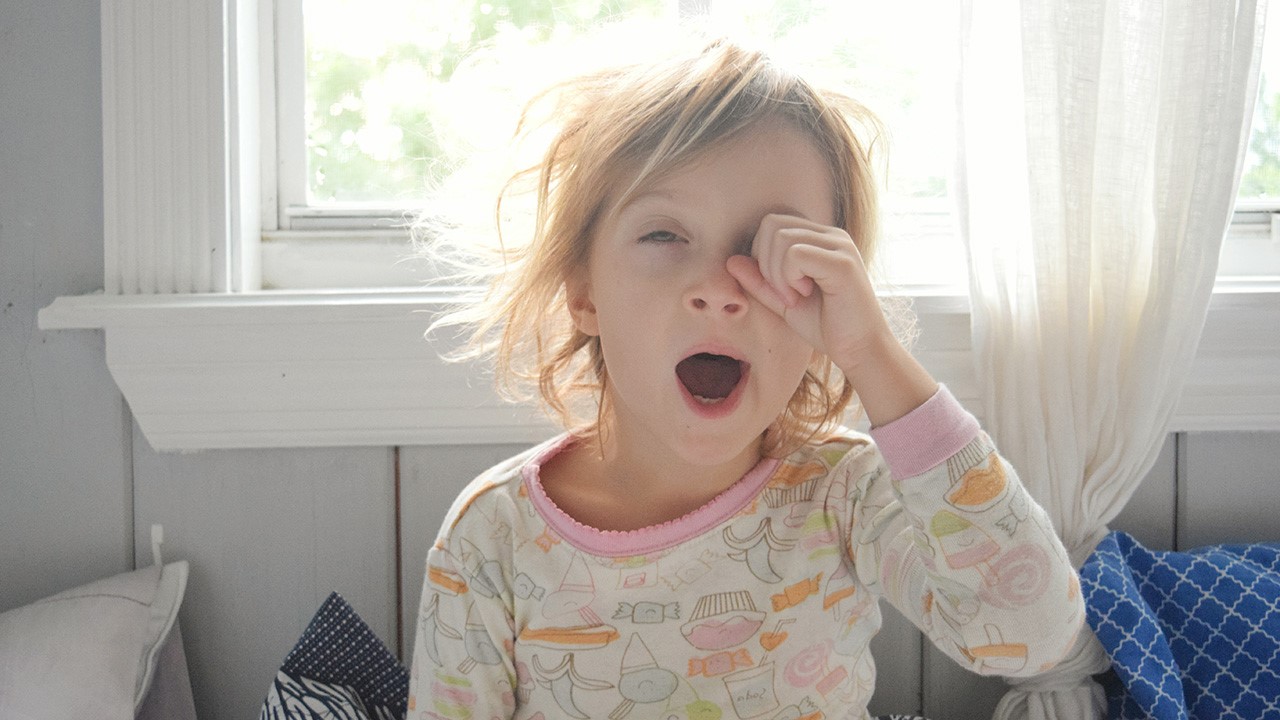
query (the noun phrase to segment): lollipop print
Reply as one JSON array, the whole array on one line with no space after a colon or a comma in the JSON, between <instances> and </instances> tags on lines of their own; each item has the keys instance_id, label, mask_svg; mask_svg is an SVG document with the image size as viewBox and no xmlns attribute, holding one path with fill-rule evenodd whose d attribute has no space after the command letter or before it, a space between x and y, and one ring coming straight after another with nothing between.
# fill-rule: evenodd
<instances>
[{"instance_id":1,"label":"lollipop print","mask_svg":"<svg viewBox=\"0 0 1280 720\"><path fill-rule=\"evenodd\" d=\"M1050 577L1048 569L1050 562L1048 555L1039 545L1025 544L1007 551L992 564L989 572L984 575L985 584L979 594L982 600L996 607L1007 609L1024 606L1036 601L1047 591Z\"/></svg>"}]
</instances>

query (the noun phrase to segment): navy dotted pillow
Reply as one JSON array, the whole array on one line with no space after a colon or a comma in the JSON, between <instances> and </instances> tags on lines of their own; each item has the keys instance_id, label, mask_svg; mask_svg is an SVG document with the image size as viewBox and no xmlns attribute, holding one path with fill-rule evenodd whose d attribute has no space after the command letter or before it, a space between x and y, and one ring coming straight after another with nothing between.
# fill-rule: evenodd
<instances>
[{"instance_id":1,"label":"navy dotted pillow","mask_svg":"<svg viewBox=\"0 0 1280 720\"><path fill-rule=\"evenodd\" d=\"M261 720L307 720L311 718L348 718L352 720L404 718L406 714L409 678L403 666L336 591L326 599L291 652L286 657L269 691L260 716Z\"/></svg>"}]
</instances>

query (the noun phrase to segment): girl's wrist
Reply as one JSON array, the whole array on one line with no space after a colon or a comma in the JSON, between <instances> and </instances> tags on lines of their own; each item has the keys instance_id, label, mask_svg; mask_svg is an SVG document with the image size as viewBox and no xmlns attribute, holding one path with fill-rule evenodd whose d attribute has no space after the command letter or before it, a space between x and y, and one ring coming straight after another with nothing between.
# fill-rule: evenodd
<instances>
[{"instance_id":1,"label":"girl's wrist","mask_svg":"<svg viewBox=\"0 0 1280 720\"><path fill-rule=\"evenodd\" d=\"M837 364L856 393L872 427L879 427L904 416L921 405L937 392L938 384L921 364L891 335L878 338L861 352L856 360L848 360Z\"/></svg>"}]
</instances>

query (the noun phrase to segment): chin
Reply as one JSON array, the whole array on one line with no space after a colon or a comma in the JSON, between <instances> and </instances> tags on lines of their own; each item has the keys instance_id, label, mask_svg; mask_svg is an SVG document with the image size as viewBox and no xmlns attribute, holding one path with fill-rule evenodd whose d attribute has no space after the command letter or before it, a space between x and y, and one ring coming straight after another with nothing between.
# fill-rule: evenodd
<instances>
[{"instance_id":1,"label":"chin","mask_svg":"<svg viewBox=\"0 0 1280 720\"><path fill-rule=\"evenodd\" d=\"M753 433L702 432L695 430L682 432L676 440L674 449L681 458L690 464L699 466L712 467L724 465L739 459L743 454L754 450L757 460L764 436L764 431Z\"/></svg>"}]
</instances>

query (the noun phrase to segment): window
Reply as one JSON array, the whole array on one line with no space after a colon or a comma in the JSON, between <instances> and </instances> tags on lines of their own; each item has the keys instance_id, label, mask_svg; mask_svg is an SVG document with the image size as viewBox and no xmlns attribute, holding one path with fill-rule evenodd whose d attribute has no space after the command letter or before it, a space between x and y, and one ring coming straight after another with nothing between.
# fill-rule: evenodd
<instances>
[{"instance_id":1,"label":"window","mask_svg":"<svg viewBox=\"0 0 1280 720\"><path fill-rule=\"evenodd\" d=\"M477 369L440 363L441 339L422 342L428 311L453 296L451 288L392 288L407 283L373 276L390 265L376 253L395 259L404 241L394 237L399 210L378 202L335 212L319 206L297 213L277 182L277 160L289 164L289 148L277 152L277 107L302 106L301 83L276 82L276 36L283 57L292 57L276 11L301 10L303 0L233 0L165 5L162 13L148 0L113 0L102 4L104 247L104 293L59 298L38 315L42 330L99 329L105 335L106 362L146 439L158 450L535 441L551 432L532 412L499 403ZM1263 331L1280 323L1280 294L1273 280L1214 294L1196 362L1172 423L1171 430L1280 429L1280 375L1275 372L1280 336ZM955 288L939 293L913 292L923 331L915 355L976 412L982 412L972 374L967 297ZM324 289L256 293L257 240L264 235L262 263L270 266L273 246L307 245ZM836 0L739 1L682 0L665 11L765 19L786 30L788 16L770 16L773 7L838 9ZM926 218L915 237L929 239L929 208L946 207L929 181L905 182L910 164L900 126L893 173L908 191L902 214ZM1241 206L1254 216L1254 246L1274 249L1270 219L1277 205ZM336 269L336 280L381 288L355 292L321 276ZM307 235L305 241L276 242L272 233ZM304 150L305 125L298 114L294 131ZM938 212L936 228L949 228L949 218ZM941 15L920 10L916 24ZM898 80L910 80L914 72L904 65ZM368 252L362 264L351 261L356 252ZM273 132L260 133L260 118Z\"/></svg>"},{"instance_id":2,"label":"window","mask_svg":"<svg viewBox=\"0 0 1280 720\"><path fill-rule=\"evenodd\" d=\"M921 4L808 0L753 0L678 4L672 0L577 0L567 3L542 0L381 0L377 2L277 0L278 194L263 246L265 288L411 286L422 284L426 270L406 260L406 233L396 229L420 202L423 189L441 181L462 159L456 143L460 129L479 127L493 135L508 133L509 112L495 113L485 104L474 73L451 85L452 73L477 44L497 47L566 40L595 24L623 16L698 15L715 26L767 37L780 55L792 55L805 66L832 75L883 118L890 135L881 263L885 279L894 286L963 286L964 254L954 230L949 189L955 123L953 108L957 14L954 3L938 0ZM1268 50L1236 219L1222 252L1220 278L1280 275L1280 230L1273 234L1270 220L1280 209L1280 21L1273 12L1270 23L1278 29ZM540 78L508 79L513 100L539 86Z\"/></svg>"}]
</instances>

